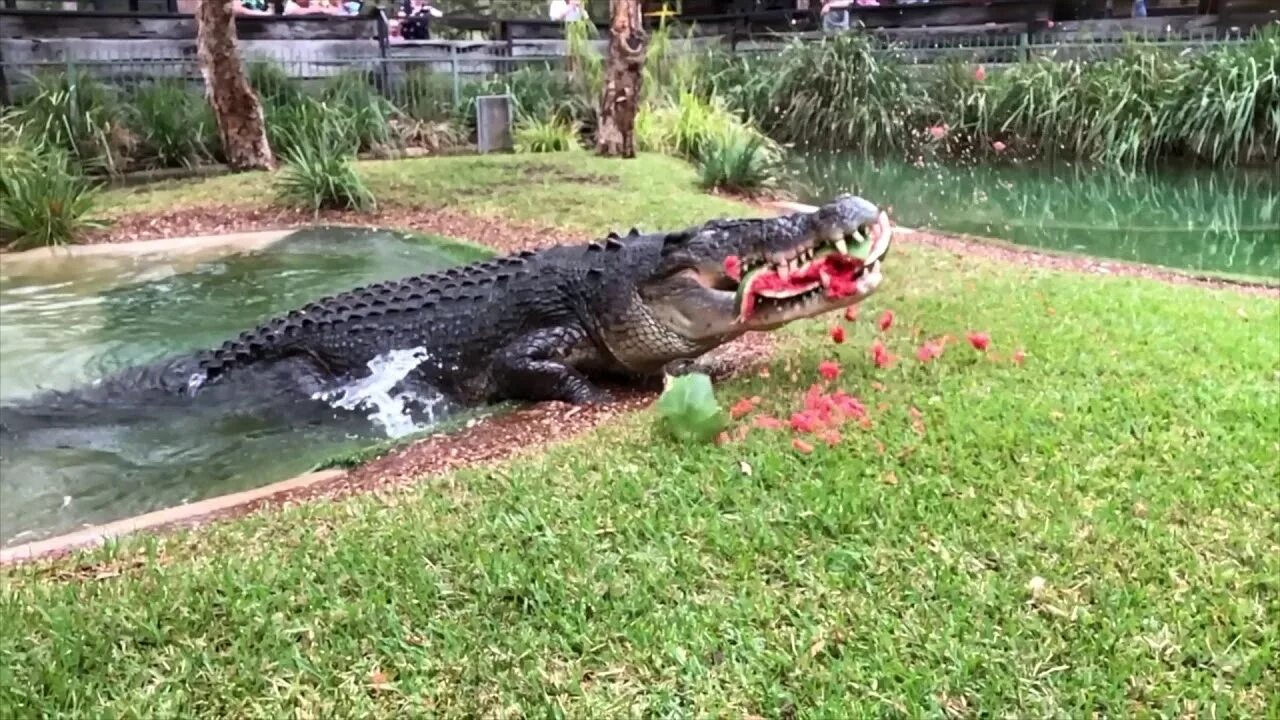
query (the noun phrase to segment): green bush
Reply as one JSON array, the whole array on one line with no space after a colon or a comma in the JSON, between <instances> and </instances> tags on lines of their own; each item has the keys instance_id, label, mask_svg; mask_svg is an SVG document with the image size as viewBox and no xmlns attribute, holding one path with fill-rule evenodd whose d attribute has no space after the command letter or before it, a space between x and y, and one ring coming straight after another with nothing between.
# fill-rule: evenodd
<instances>
[{"instance_id":1,"label":"green bush","mask_svg":"<svg viewBox=\"0 0 1280 720\"><path fill-rule=\"evenodd\" d=\"M396 94L399 107L409 117L416 120L432 122L448 121L454 119L455 109L453 97L453 82L452 77L421 69L413 69L406 73L402 84Z\"/></svg>"},{"instance_id":2,"label":"green bush","mask_svg":"<svg viewBox=\"0 0 1280 720\"><path fill-rule=\"evenodd\" d=\"M349 118L351 130L358 142L359 151L367 151L392 146L394 137L390 130L393 119L399 115L398 109L378 91L372 82L372 78L362 73L347 72L331 78L320 95L320 100L337 112Z\"/></svg>"},{"instance_id":3,"label":"green bush","mask_svg":"<svg viewBox=\"0 0 1280 720\"><path fill-rule=\"evenodd\" d=\"M264 105L283 106L295 104L303 100L307 96L301 83L289 75L280 63L270 60L255 59L246 63L246 72L250 85Z\"/></svg>"},{"instance_id":4,"label":"green bush","mask_svg":"<svg viewBox=\"0 0 1280 720\"><path fill-rule=\"evenodd\" d=\"M48 145L64 149L76 163L87 170L120 171L133 143L125 128L124 111L117 90L90 77L82 71L76 70L69 74L63 71L37 73L31 88L18 98L9 121L42 138Z\"/></svg>"},{"instance_id":5,"label":"green bush","mask_svg":"<svg viewBox=\"0 0 1280 720\"><path fill-rule=\"evenodd\" d=\"M352 160L360 147L355 122L321 102L315 102L307 114L300 115L297 123L277 130L284 150L279 151L285 163L274 180L277 200L285 205L315 212L327 209L363 211L376 208L376 200L352 165Z\"/></svg>"},{"instance_id":6,"label":"green bush","mask_svg":"<svg viewBox=\"0 0 1280 720\"><path fill-rule=\"evenodd\" d=\"M520 122L515 129L514 144L517 152L530 153L564 152L582 148L579 143L577 126L559 119L546 120L528 119Z\"/></svg>"},{"instance_id":7,"label":"green bush","mask_svg":"<svg viewBox=\"0 0 1280 720\"><path fill-rule=\"evenodd\" d=\"M0 175L0 244L19 250L43 246L61 245L76 242L83 230L103 227L103 223L90 217L98 197L98 189L78 173L66 150L50 143L15 144L7 141L0 146L0 158L5 169Z\"/></svg>"},{"instance_id":8,"label":"green bush","mask_svg":"<svg viewBox=\"0 0 1280 720\"><path fill-rule=\"evenodd\" d=\"M750 137L757 139L762 152L777 154L781 149L776 143L733 113L717 98L706 99L688 91L679 94L673 104L643 106L637 116L635 128L637 147L642 151L672 154L694 162L701 160L709 149L723 147L731 138Z\"/></svg>"},{"instance_id":9,"label":"green bush","mask_svg":"<svg viewBox=\"0 0 1280 720\"><path fill-rule=\"evenodd\" d=\"M127 110L130 130L137 139L134 161L156 167L187 167L211 161L219 141L215 118L203 95L189 88L184 82L160 80L138 88L128 98Z\"/></svg>"},{"instance_id":10,"label":"green bush","mask_svg":"<svg viewBox=\"0 0 1280 720\"><path fill-rule=\"evenodd\" d=\"M704 189L747 194L772 187L776 184L777 158L770 150L765 138L741 130L716 137L705 147L698 163L699 181Z\"/></svg>"}]
</instances>

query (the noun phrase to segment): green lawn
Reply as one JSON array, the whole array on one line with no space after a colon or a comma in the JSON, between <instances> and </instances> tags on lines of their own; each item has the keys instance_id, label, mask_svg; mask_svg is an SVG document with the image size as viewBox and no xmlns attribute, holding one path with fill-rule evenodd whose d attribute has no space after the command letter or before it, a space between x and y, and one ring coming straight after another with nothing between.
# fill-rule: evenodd
<instances>
[{"instance_id":1,"label":"green lawn","mask_svg":"<svg viewBox=\"0 0 1280 720\"><path fill-rule=\"evenodd\" d=\"M357 162L357 170L383 206L409 207L446 205L476 210L493 216L527 220L594 232L631 224L649 227L700 222L722 214L759 214L738 203L695 191L696 172L685 162L659 154L644 154L623 166L585 151L552 155L496 155ZM250 207L267 205L273 198L269 173L256 172L201 179L163 182L138 188L111 190L101 201L107 215L163 211L190 204L225 204Z\"/></svg>"},{"instance_id":2,"label":"green lawn","mask_svg":"<svg viewBox=\"0 0 1280 720\"><path fill-rule=\"evenodd\" d=\"M839 444L797 453L789 430L754 430L742 443L682 447L654 433L649 412L629 417L534 459L431 479L404 493L292 508L162 540L139 538L93 553L101 569L76 570L91 559L6 571L0 598L0 715L175 718L683 717L1276 717L1280 710L1280 302L1132 279L1035 271L902 244L890 258L884 292L866 303L842 346L827 339L829 319L793 326L766 379L752 376L719 386L722 403L760 394L764 411L786 419L828 358L842 363L838 385L864 400L873 425L845 427ZM630 164L577 160L575 167L620 179L614 188L547 183L532 193L547 203L518 201L519 160L483 160L508 169L507 181L458 159L419 162L447 169L414 191L425 199L444 195L530 219L606 225L687 223L728 207L685 187L664 159ZM928 366L914 357L922 340L950 333L959 340ZM867 349L878 336L899 360L877 370ZM968 329L989 332L993 344L984 355L964 342ZM875 322L886 308L897 316L883 334Z\"/></svg>"}]
</instances>

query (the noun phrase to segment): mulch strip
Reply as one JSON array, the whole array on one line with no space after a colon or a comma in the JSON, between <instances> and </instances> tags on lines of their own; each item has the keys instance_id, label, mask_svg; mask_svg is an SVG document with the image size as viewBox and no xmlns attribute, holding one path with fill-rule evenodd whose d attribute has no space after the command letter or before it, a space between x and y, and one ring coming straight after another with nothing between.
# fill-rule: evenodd
<instances>
[{"instance_id":1,"label":"mulch strip","mask_svg":"<svg viewBox=\"0 0 1280 720\"><path fill-rule=\"evenodd\" d=\"M212 205L154 213L127 215L115 218L111 226L89 232L82 242L94 244L299 228L317 225L356 225L364 227L379 227L443 235L484 245L504 253L551 245L583 241L587 235L553 227L468 214L442 206L402 207L390 206L373 213L345 211L323 211L317 214L296 210L225 205Z\"/></svg>"}]
</instances>

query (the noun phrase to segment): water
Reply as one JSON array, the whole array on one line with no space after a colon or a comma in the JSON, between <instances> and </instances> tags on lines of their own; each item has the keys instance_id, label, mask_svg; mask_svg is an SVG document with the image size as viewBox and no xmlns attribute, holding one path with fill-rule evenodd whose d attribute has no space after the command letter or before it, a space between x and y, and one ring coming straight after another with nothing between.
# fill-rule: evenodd
<instances>
[{"instance_id":1,"label":"water","mask_svg":"<svg viewBox=\"0 0 1280 720\"><path fill-rule=\"evenodd\" d=\"M101 257L70 258L34 266L9 261L0 266L0 401L28 396L40 388L68 388L129 364L219 343L274 314L359 285L468 262L483 256L479 251L392 232L336 228L299 231L265 249L189 256ZM389 393L397 381L426 358L419 349L407 348L372 363L371 378L336 390L332 407L315 402L302 409L261 404L207 412L157 413L143 421L105 422L54 432L0 450L0 545L24 542L175 505L260 486L304 472L322 461L422 429L447 418L453 410L434 398L419 398L411 418L399 412L407 399Z\"/></svg>"},{"instance_id":2,"label":"water","mask_svg":"<svg viewBox=\"0 0 1280 720\"><path fill-rule=\"evenodd\" d=\"M794 159L792 188L803 202L820 203L839 191L853 191L892 208L895 221L907 226L991 237L1023 245L1189 270L1275 278L1280 277L1280 174L1274 170L1169 171L1156 174L1125 175L1075 167L957 167L865 160L849 156L817 154Z\"/></svg>"}]
</instances>

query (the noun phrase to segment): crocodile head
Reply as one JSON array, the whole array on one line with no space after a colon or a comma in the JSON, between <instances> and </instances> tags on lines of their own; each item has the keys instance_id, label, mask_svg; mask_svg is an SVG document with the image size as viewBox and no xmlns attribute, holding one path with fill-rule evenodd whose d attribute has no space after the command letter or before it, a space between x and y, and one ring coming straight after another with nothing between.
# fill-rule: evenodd
<instances>
[{"instance_id":1,"label":"crocodile head","mask_svg":"<svg viewBox=\"0 0 1280 720\"><path fill-rule=\"evenodd\" d=\"M809 318L858 303L876 291L882 280L882 265L892 240L892 228L886 213L867 200L844 194L812 212L777 218L712 222L691 232L669 236L656 272L640 285L640 293L651 311L671 329L695 344L705 344L750 331L771 330L800 319Z\"/></svg>"}]
</instances>

